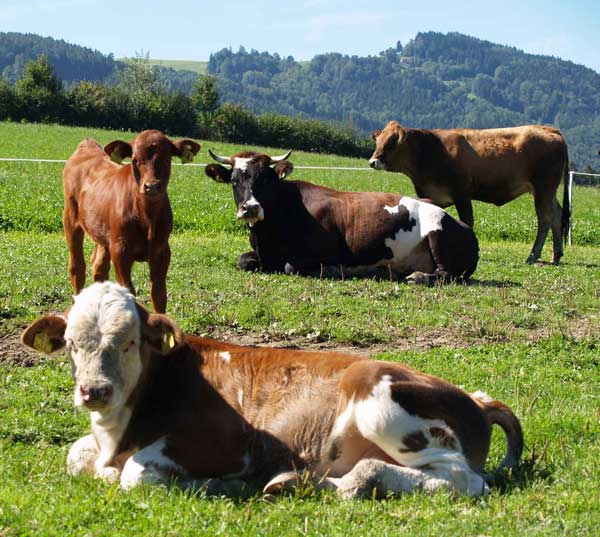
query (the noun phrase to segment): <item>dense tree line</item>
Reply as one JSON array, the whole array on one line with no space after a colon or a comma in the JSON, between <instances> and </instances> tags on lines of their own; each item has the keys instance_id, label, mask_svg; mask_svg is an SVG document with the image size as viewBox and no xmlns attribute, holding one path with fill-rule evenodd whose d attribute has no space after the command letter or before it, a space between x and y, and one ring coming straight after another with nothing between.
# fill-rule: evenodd
<instances>
[{"instance_id":1,"label":"dense tree line","mask_svg":"<svg viewBox=\"0 0 600 537\"><path fill-rule=\"evenodd\" d=\"M198 79L196 73L145 64L146 76L152 77L151 91L141 92L126 83L132 61L116 61L112 56L50 38L28 34L0 33L0 117L138 130L150 126L176 133L226 139L244 131L248 144L269 136L270 144L358 155L368 154L369 143L364 139L372 129L380 128L391 118L410 126L429 128L471 127L482 128L532 123L552 124L560 128L567 138L572 162L581 169L598 168L600 140L600 75L585 67L546 56L537 56L456 33L444 34L431 32L419 34L403 48L400 43L376 56L362 57L334 53L318 55L307 63L265 52L223 49L211 55L208 67L211 76ZM60 93L46 87L34 99L35 73L23 74L28 60L36 58L44 53L61 83ZM207 89L206 82L219 97L207 110L197 96ZM271 134L262 136L256 129L268 127L264 115L270 118ZM27 111L23 106L25 94L33 99ZM56 93L62 94L56 103L49 97ZM22 76L30 80L27 84L18 82ZM289 117L274 120L276 114ZM314 119L328 121L325 126Z\"/></svg>"},{"instance_id":2,"label":"dense tree line","mask_svg":"<svg viewBox=\"0 0 600 537\"><path fill-rule=\"evenodd\" d=\"M119 73L117 83L110 85L85 80L66 88L55 72L47 57L43 56L25 64L22 75L13 86L7 80L0 80L0 120L22 120L137 131L152 128L174 135L196 136L238 143L273 146L365 157L370 154L372 143L365 139L359 139L351 129L338 127L316 120L288 117L272 114L259 116L237 104L226 103L220 106L215 77L200 76L194 85L195 91L190 96L180 92L172 92L145 58L130 59Z\"/></svg>"},{"instance_id":3,"label":"dense tree line","mask_svg":"<svg viewBox=\"0 0 600 537\"><path fill-rule=\"evenodd\" d=\"M300 63L291 58L263 52L224 49L211 55L208 70L218 78L219 89L224 100L238 102L258 113L272 112L338 121L364 133L383 126L391 118L410 126L428 128L470 127L485 128L533 123L553 124L564 132L571 149L572 158L582 166L597 165L596 149L600 146L600 75L592 70L576 64L550 57L527 54L516 49L454 33L444 34L431 32L420 34L404 47L400 45L369 57L348 56L336 53L318 55L309 62Z\"/></svg>"}]
</instances>

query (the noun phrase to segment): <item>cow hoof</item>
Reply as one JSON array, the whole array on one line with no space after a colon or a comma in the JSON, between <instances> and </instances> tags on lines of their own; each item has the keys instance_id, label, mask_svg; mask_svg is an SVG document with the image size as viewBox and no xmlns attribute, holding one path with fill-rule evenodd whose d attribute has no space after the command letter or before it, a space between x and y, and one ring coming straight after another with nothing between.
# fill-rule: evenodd
<instances>
[{"instance_id":1,"label":"cow hoof","mask_svg":"<svg viewBox=\"0 0 600 537\"><path fill-rule=\"evenodd\" d=\"M537 257L532 254L530 254L527 259L526 262L526 264L532 265L536 263L537 259Z\"/></svg>"},{"instance_id":2,"label":"cow hoof","mask_svg":"<svg viewBox=\"0 0 600 537\"><path fill-rule=\"evenodd\" d=\"M412 285L426 285L430 286L433 283L431 275L419 271L415 271L404 279L406 283Z\"/></svg>"},{"instance_id":3,"label":"cow hoof","mask_svg":"<svg viewBox=\"0 0 600 537\"><path fill-rule=\"evenodd\" d=\"M287 275L291 275L298 274L298 272L294 266L287 262L286 263L284 267L284 273Z\"/></svg>"}]
</instances>

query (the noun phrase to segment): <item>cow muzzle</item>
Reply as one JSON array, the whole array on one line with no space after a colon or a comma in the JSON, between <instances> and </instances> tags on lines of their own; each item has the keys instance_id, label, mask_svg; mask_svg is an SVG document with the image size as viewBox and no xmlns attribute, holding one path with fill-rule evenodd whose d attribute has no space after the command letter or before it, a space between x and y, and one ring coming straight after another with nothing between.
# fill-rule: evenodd
<instances>
[{"instance_id":1,"label":"cow muzzle","mask_svg":"<svg viewBox=\"0 0 600 537\"><path fill-rule=\"evenodd\" d=\"M251 198L244 202L239 205L237 214L237 218L252 226L257 222L264 220L264 211L262 207L258 201L253 198Z\"/></svg>"},{"instance_id":2,"label":"cow muzzle","mask_svg":"<svg viewBox=\"0 0 600 537\"><path fill-rule=\"evenodd\" d=\"M109 384L90 386L92 385L79 384L79 395L83 405L92 410L98 410L107 406L111 401L114 391L113 387Z\"/></svg>"},{"instance_id":3,"label":"cow muzzle","mask_svg":"<svg viewBox=\"0 0 600 537\"><path fill-rule=\"evenodd\" d=\"M372 158L369 160L369 164L371 168L377 170L381 170L385 169L383 163L380 159L376 158Z\"/></svg>"},{"instance_id":4,"label":"cow muzzle","mask_svg":"<svg viewBox=\"0 0 600 537\"><path fill-rule=\"evenodd\" d=\"M149 181L143 183L142 191L143 189L143 194L150 197L159 195L162 191L162 186L160 181Z\"/></svg>"}]
</instances>

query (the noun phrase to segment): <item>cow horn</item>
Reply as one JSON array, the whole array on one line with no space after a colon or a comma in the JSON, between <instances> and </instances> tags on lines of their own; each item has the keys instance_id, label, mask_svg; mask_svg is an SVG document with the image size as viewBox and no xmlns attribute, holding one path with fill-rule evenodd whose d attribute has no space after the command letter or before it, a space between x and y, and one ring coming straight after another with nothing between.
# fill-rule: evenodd
<instances>
[{"instance_id":1,"label":"cow horn","mask_svg":"<svg viewBox=\"0 0 600 537\"><path fill-rule=\"evenodd\" d=\"M291 155L292 151L293 150L290 150L284 155L272 157L271 158L270 164L275 164L284 160L285 160Z\"/></svg>"},{"instance_id":2,"label":"cow horn","mask_svg":"<svg viewBox=\"0 0 600 537\"><path fill-rule=\"evenodd\" d=\"M208 152L213 159L218 162L222 164L225 164L232 165L231 158L218 155L214 153L213 153L211 149L208 149Z\"/></svg>"}]
</instances>

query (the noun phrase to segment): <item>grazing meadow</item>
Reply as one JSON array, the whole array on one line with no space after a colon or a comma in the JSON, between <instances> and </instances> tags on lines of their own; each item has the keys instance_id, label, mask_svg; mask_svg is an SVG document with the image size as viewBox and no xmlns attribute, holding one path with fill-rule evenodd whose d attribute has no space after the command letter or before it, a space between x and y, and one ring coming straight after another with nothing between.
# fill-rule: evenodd
<instances>
[{"instance_id":1,"label":"grazing meadow","mask_svg":"<svg viewBox=\"0 0 600 537\"><path fill-rule=\"evenodd\" d=\"M249 249L247 229L237 221L230 186L211 182L201 166L174 166L169 191L176 226L171 238L172 260L167 283L169 299L167 311L186 331L243 343L348 350L404 363L448 379L468 391L483 390L512 406L522 422L526 444L522 467L511 473L496 471L505 447L503 436L495 431L488 467L493 485L490 497L472 500L446 494L401 496L384 500L339 501L333 494L305 490L269 501L258 495L249 499L210 498L161 487L142 487L126 494L114 486L89 478L70 478L64 468L69 445L89 431L89 416L72 408L71 364L63 354L45 358L23 350L17 340L22 328L39 315L69 306L72 293L67 273L67 250L62 234L61 162L0 162L0 476L0 535L202 534L207 535L433 535L459 533L466 535L596 535L600 533L600 188L577 186L574 191L574 245L566 248L562 264L524 264L536 234L533 200L528 194L502 207L474 203L475 227L480 243L481 260L470 284L422 287L387 281L355 280L334 281L294 276L241 273L236 266L237 257ZM346 190L415 193L409 180L401 175L367 170L367 161L298 151L289 158L297 166L291 177ZM116 138L129 140L134 134L58 126L0 123L0 158L66 159L85 136L104 144ZM229 156L247 147L203 141L195 163L209 163L208 148ZM133 278L141 301L149 304L147 265L136 264ZM302 167L359 167L363 170L306 169ZM551 243L547 240L542 259L551 260ZM262 148L270 154L283 154L287 148ZM91 242L85 242L89 259Z\"/></svg>"}]
</instances>

